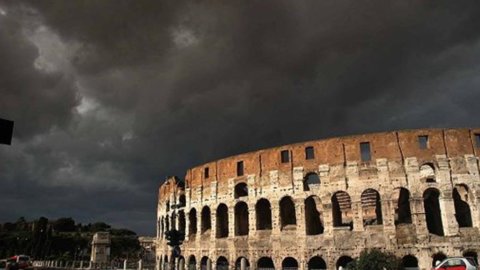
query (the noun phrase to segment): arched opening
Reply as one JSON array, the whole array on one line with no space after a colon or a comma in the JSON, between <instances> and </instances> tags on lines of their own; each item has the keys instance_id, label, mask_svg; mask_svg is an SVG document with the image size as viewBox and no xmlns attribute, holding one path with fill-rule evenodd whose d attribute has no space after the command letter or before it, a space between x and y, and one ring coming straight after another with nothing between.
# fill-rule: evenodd
<instances>
[{"instance_id":1,"label":"arched opening","mask_svg":"<svg viewBox=\"0 0 480 270\"><path fill-rule=\"evenodd\" d=\"M353 258L352 258L348 256L341 256L337 261L336 265L336 269L339 269L341 267L344 269L348 269L346 268L349 263L353 261Z\"/></svg>"},{"instance_id":2,"label":"arched opening","mask_svg":"<svg viewBox=\"0 0 480 270\"><path fill-rule=\"evenodd\" d=\"M407 255L403 257L401 261L401 267L406 270L418 270L418 261L416 257L412 255Z\"/></svg>"},{"instance_id":3,"label":"arched opening","mask_svg":"<svg viewBox=\"0 0 480 270\"><path fill-rule=\"evenodd\" d=\"M308 262L308 270L322 270L327 269L326 263L322 258L318 256L313 256Z\"/></svg>"},{"instance_id":4,"label":"arched opening","mask_svg":"<svg viewBox=\"0 0 480 270\"><path fill-rule=\"evenodd\" d=\"M179 231L184 232L185 232L186 223L185 214L183 210L179 211Z\"/></svg>"},{"instance_id":5,"label":"arched opening","mask_svg":"<svg viewBox=\"0 0 480 270\"><path fill-rule=\"evenodd\" d=\"M476 252L472 250L468 250L470 251L466 251L463 253L463 257L468 258L474 259L473 260L476 264L477 266L478 264L478 256L477 252Z\"/></svg>"},{"instance_id":6,"label":"arched opening","mask_svg":"<svg viewBox=\"0 0 480 270\"><path fill-rule=\"evenodd\" d=\"M271 206L268 200L266 199L261 199L259 200L258 200L255 207L256 217L256 229L259 230L271 230L272 228Z\"/></svg>"},{"instance_id":7,"label":"arched opening","mask_svg":"<svg viewBox=\"0 0 480 270\"><path fill-rule=\"evenodd\" d=\"M225 257L221 256L217 259L216 268L216 270L228 270L228 265L229 267L228 261Z\"/></svg>"},{"instance_id":8,"label":"arched opening","mask_svg":"<svg viewBox=\"0 0 480 270\"><path fill-rule=\"evenodd\" d=\"M439 262L440 262L447 258L447 257L444 253L440 252L437 253L433 255L432 256L432 267L435 267L438 261Z\"/></svg>"},{"instance_id":9,"label":"arched opening","mask_svg":"<svg viewBox=\"0 0 480 270\"><path fill-rule=\"evenodd\" d=\"M195 235L197 232L197 216L196 209L194 208L192 208L189 213L189 234L191 235Z\"/></svg>"},{"instance_id":10,"label":"arched opening","mask_svg":"<svg viewBox=\"0 0 480 270\"><path fill-rule=\"evenodd\" d=\"M201 267L200 270L204 270L211 269L211 261L207 256L203 256L205 257L202 257L200 264Z\"/></svg>"},{"instance_id":11,"label":"arched opening","mask_svg":"<svg viewBox=\"0 0 480 270\"><path fill-rule=\"evenodd\" d=\"M286 257L282 262L282 269L285 270L297 270L298 268L298 264L297 260L291 257Z\"/></svg>"},{"instance_id":12,"label":"arched opening","mask_svg":"<svg viewBox=\"0 0 480 270\"><path fill-rule=\"evenodd\" d=\"M444 235L441 215L441 211L439 201L439 197L440 193L437 189L433 188L429 188L424 192L423 196L424 202L424 206L427 226L429 233L435 234L440 236Z\"/></svg>"},{"instance_id":13,"label":"arched opening","mask_svg":"<svg viewBox=\"0 0 480 270\"><path fill-rule=\"evenodd\" d=\"M296 220L295 207L293 201L291 197L287 196L287 197L282 198L280 202L280 208L281 226L281 230L288 229L288 228L295 229L296 227Z\"/></svg>"},{"instance_id":14,"label":"arched opening","mask_svg":"<svg viewBox=\"0 0 480 270\"><path fill-rule=\"evenodd\" d=\"M211 229L211 214L210 209L208 206L204 206L206 207L203 207L201 215L201 232L202 234Z\"/></svg>"},{"instance_id":15,"label":"arched opening","mask_svg":"<svg viewBox=\"0 0 480 270\"><path fill-rule=\"evenodd\" d=\"M319 186L320 184L320 179L318 175L318 174L311 172L313 173L308 173L304 178L303 184L304 186L304 191L310 191L312 187Z\"/></svg>"},{"instance_id":16,"label":"arched opening","mask_svg":"<svg viewBox=\"0 0 480 270\"><path fill-rule=\"evenodd\" d=\"M165 217L166 229L166 231L170 230L170 219L168 215Z\"/></svg>"},{"instance_id":17,"label":"arched opening","mask_svg":"<svg viewBox=\"0 0 480 270\"><path fill-rule=\"evenodd\" d=\"M186 205L186 197L183 193L181 196L180 194L179 201L179 207L185 207Z\"/></svg>"},{"instance_id":18,"label":"arched opening","mask_svg":"<svg viewBox=\"0 0 480 270\"><path fill-rule=\"evenodd\" d=\"M400 188L399 190L397 206L395 215L395 225L402 224L410 224L412 223L410 206L410 194L408 190L404 188Z\"/></svg>"},{"instance_id":19,"label":"arched opening","mask_svg":"<svg viewBox=\"0 0 480 270\"><path fill-rule=\"evenodd\" d=\"M455 214L456 219L459 227L472 227L472 218L470 208L468 202L468 186L461 184L463 185L457 185L453 190L453 194L452 194L454 202Z\"/></svg>"},{"instance_id":20,"label":"arched opening","mask_svg":"<svg viewBox=\"0 0 480 270\"><path fill-rule=\"evenodd\" d=\"M224 238L228 237L228 226L229 228L228 221L228 209L226 205L222 203L218 207L216 213L216 238Z\"/></svg>"},{"instance_id":21,"label":"arched opening","mask_svg":"<svg viewBox=\"0 0 480 270\"><path fill-rule=\"evenodd\" d=\"M169 256L165 255L163 257L163 269L168 269L169 265L168 257Z\"/></svg>"},{"instance_id":22,"label":"arched opening","mask_svg":"<svg viewBox=\"0 0 480 270\"><path fill-rule=\"evenodd\" d=\"M269 257L261 257L257 262L257 269L260 270L271 270L275 268L272 259Z\"/></svg>"},{"instance_id":23,"label":"arched opening","mask_svg":"<svg viewBox=\"0 0 480 270\"><path fill-rule=\"evenodd\" d=\"M373 189L366 189L361 195L361 200L363 215L363 222L364 226L373 225L379 225L383 223L382 217L382 213L379 193Z\"/></svg>"},{"instance_id":24,"label":"arched opening","mask_svg":"<svg viewBox=\"0 0 480 270\"><path fill-rule=\"evenodd\" d=\"M436 182L435 176L435 172L434 165L431 163L426 163L421 166L420 167L420 172L419 170L420 176L420 178L425 179L425 182L429 183L433 183Z\"/></svg>"},{"instance_id":25,"label":"arched opening","mask_svg":"<svg viewBox=\"0 0 480 270\"><path fill-rule=\"evenodd\" d=\"M247 184L242 182L235 185L234 194L234 198L237 199L241 197L245 197L248 196L248 189Z\"/></svg>"},{"instance_id":26,"label":"arched opening","mask_svg":"<svg viewBox=\"0 0 480 270\"><path fill-rule=\"evenodd\" d=\"M188 264L188 270L196 270L196 259L194 255L192 255L189 257Z\"/></svg>"},{"instance_id":27,"label":"arched opening","mask_svg":"<svg viewBox=\"0 0 480 270\"><path fill-rule=\"evenodd\" d=\"M248 235L249 227L249 220L248 207L246 203L244 202L240 202L235 205L234 213L235 217L235 235L238 236Z\"/></svg>"},{"instance_id":28,"label":"arched opening","mask_svg":"<svg viewBox=\"0 0 480 270\"><path fill-rule=\"evenodd\" d=\"M235 263L235 270L249 270L250 268L250 264L247 258L243 257L238 257ZM242 269L242 265L243 263L243 267Z\"/></svg>"},{"instance_id":29,"label":"arched opening","mask_svg":"<svg viewBox=\"0 0 480 270\"><path fill-rule=\"evenodd\" d=\"M318 210L318 206L320 205L320 201L318 197L314 196L309 196L305 201L305 216L306 234L309 235L317 235L323 233L324 229L324 228L321 221L320 213Z\"/></svg>"},{"instance_id":30,"label":"arched opening","mask_svg":"<svg viewBox=\"0 0 480 270\"><path fill-rule=\"evenodd\" d=\"M342 191L338 191L332 195L332 207L333 223L334 227L338 227L349 226L353 230L353 222L350 196L346 192Z\"/></svg>"},{"instance_id":31,"label":"arched opening","mask_svg":"<svg viewBox=\"0 0 480 270\"><path fill-rule=\"evenodd\" d=\"M166 210L167 212L170 211L170 203L168 200L166 203Z\"/></svg>"}]
</instances>

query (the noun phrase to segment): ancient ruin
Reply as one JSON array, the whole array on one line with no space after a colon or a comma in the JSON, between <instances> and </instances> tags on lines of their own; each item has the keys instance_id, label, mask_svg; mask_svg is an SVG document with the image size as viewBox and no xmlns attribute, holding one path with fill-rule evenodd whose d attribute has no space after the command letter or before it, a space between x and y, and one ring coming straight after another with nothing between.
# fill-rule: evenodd
<instances>
[{"instance_id":1,"label":"ancient ruin","mask_svg":"<svg viewBox=\"0 0 480 270\"><path fill-rule=\"evenodd\" d=\"M344 266L364 249L373 247L393 252L402 259L403 266L412 269L430 269L433 262L446 256L476 256L480 248L480 178L479 173L480 129L425 129L349 136L292 144L238 155L207 163L188 170L184 180L172 177L162 184L159 191L157 233L157 268L163 270L170 269L171 248L166 245L165 232L174 228L185 232L186 238L181 248L183 254L175 261L176 269L218 269L337 269Z\"/></svg>"}]
</instances>

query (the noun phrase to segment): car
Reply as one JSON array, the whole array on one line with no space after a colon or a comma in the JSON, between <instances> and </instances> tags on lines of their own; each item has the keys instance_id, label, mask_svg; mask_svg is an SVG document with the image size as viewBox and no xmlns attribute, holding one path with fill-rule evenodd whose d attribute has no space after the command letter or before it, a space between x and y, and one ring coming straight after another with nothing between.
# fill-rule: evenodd
<instances>
[{"instance_id":1,"label":"car","mask_svg":"<svg viewBox=\"0 0 480 270\"><path fill-rule=\"evenodd\" d=\"M7 261L5 260L0 260L0 270L5 270L6 269Z\"/></svg>"},{"instance_id":2,"label":"car","mask_svg":"<svg viewBox=\"0 0 480 270\"><path fill-rule=\"evenodd\" d=\"M16 255L11 257L6 260L6 270L10 270L27 269L32 267L32 264L29 256L25 255Z\"/></svg>"},{"instance_id":3,"label":"car","mask_svg":"<svg viewBox=\"0 0 480 270\"><path fill-rule=\"evenodd\" d=\"M447 258L440 262L437 262L435 267L431 269L434 270L480 270L476 261L474 258L466 257L449 257L451 258Z\"/></svg>"}]
</instances>

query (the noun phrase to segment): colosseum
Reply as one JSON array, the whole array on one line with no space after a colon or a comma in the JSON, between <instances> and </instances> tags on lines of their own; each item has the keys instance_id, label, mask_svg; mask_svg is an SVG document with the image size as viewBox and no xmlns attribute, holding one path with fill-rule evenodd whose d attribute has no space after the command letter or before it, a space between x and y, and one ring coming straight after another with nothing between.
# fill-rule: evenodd
<instances>
[{"instance_id":1,"label":"colosseum","mask_svg":"<svg viewBox=\"0 0 480 270\"><path fill-rule=\"evenodd\" d=\"M184 180L173 177L166 180L159 188L157 235L157 269L203 270L252 269L264 270L279 269L293 270L320 269L341 269L364 249L375 248L392 252L400 258L405 269L430 269L435 261L448 256L469 256L477 258L477 253L480 249L480 178L479 173L480 129L424 129L350 136L304 142L246 153L206 163L188 170ZM181 256L173 259L171 249L166 243L165 232L173 228L185 232L185 240L181 246Z\"/></svg>"}]
</instances>

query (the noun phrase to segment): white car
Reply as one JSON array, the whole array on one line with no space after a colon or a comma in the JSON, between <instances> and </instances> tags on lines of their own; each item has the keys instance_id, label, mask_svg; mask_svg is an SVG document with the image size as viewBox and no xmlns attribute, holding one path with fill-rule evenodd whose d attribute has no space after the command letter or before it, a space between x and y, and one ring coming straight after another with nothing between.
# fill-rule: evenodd
<instances>
[{"instance_id":1,"label":"white car","mask_svg":"<svg viewBox=\"0 0 480 270\"><path fill-rule=\"evenodd\" d=\"M475 259L468 257L467 258L463 257L450 257L452 258L447 258L440 262L436 264L436 266L431 270L478 270L480 269L477 264L475 260Z\"/></svg>"}]
</instances>

